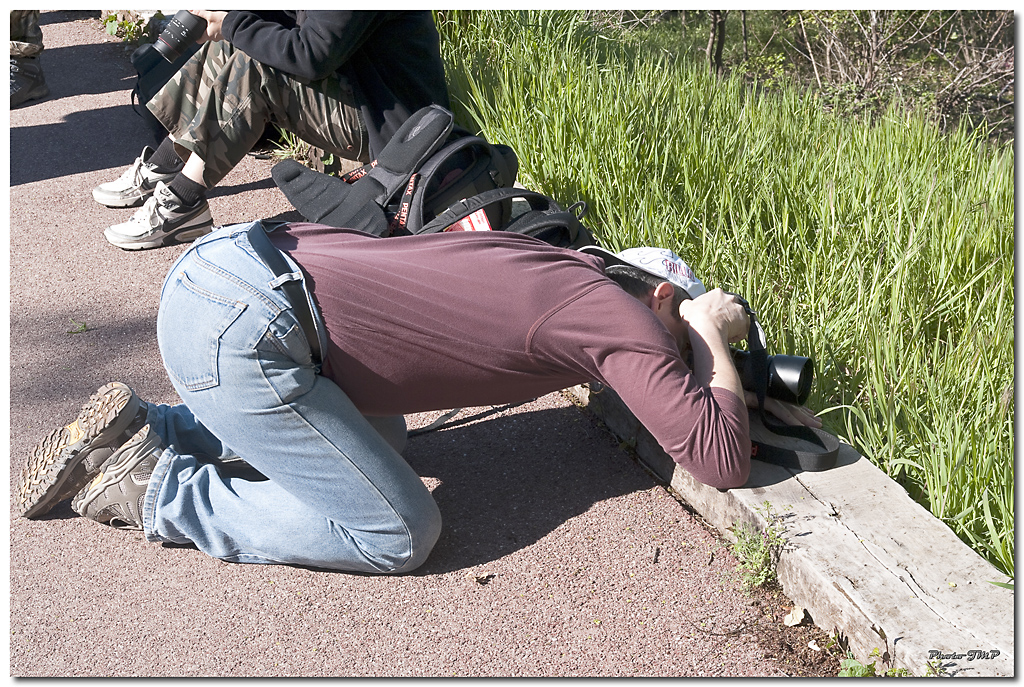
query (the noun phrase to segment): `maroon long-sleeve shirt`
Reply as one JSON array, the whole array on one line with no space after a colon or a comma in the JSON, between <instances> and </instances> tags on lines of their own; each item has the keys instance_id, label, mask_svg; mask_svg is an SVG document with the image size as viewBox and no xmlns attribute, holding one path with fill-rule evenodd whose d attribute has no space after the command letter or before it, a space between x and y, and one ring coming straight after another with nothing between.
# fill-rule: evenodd
<instances>
[{"instance_id":1,"label":"maroon long-sleeve shirt","mask_svg":"<svg viewBox=\"0 0 1024 687\"><path fill-rule=\"evenodd\" d=\"M458 407L500 404L528 399L588 381L597 381L613 388L669 455L701 482L721 488L742 486L749 473L750 444L745 405L729 390L702 388L681 358L675 341L651 310L604 276L602 259L554 247L529 237L501 232L459 232L381 239L350 231L309 224L293 224L270 235L273 242L296 260L308 275L330 339L322 374L336 382L363 414L392 415Z\"/></svg>"}]
</instances>

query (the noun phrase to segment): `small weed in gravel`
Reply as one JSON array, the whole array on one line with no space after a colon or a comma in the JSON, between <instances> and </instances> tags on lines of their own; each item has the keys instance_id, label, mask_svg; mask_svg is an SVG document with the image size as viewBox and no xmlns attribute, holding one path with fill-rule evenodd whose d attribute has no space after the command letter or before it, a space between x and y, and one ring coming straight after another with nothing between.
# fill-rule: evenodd
<instances>
[{"instance_id":1,"label":"small weed in gravel","mask_svg":"<svg viewBox=\"0 0 1024 687\"><path fill-rule=\"evenodd\" d=\"M745 589L758 588L775 581L778 560L785 543L784 530L780 522L780 516L773 512L770 503L766 501L762 507L756 510L764 517L766 524L762 531L747 525L739 525L729 529L737 537L732 549L739 562L739 567L742 577L742 583Z\"/></svg>"}]
</instances>

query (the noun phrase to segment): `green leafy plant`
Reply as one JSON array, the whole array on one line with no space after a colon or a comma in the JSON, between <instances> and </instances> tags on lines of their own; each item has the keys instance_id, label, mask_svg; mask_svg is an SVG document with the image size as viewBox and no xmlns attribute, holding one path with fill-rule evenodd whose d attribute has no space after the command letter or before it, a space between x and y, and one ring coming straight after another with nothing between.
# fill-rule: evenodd
<instances>
[{"instance_id":1,"label":"green leafy plant","mask_svg":"<svg viewBox=\"0 0 1024 687\"><path fill-rule=\"evenodd\" d=\"M310 153L312 146L304 141L295 134L286 130L275 124L274 127L278 132L279 140L273 143L275 147L271 154L276 158L281 159L294 159L308 166L310 161Z\"/></svg>"},{"instance_id":2,"label":"green leafy plant","mask_svg":"<svg viewBox=\"0 0 1024 687\"><path fill-rule=\"evenodd\" d=\"M874 658L881 661L883 665L888 666L879 674L876 669L877 661L864 664L857 660L847 647L846 652L846 658L841 661L841 668L838 677L911 677L910 673L906 668L893 668L893 657L890 653L888 639L883 629L873 624L871 628L885 643L885 650L874 647L870 653L868 658Z\"/></svg>"},{"instance_id":3,"label":"green leafy plant","mask_svg":"<svg viewBox=\"0 0 1024 687\"><path fill-rule=\"evenodd\" d=\"M278 135L278 140L272 143L273 147L270 153L276 160L293 159L310 168L336 176L338 175L335 165L343 160L330 152L318 149L304 141L295 134L275 125Z\"/></svg>"},{"instance_id":4,"label":"green leafy plant","mask_svg":"<svg viewBox=\"0 0 1024 687\"><path fill-rule=\"evenodd\" d=\"M738 567L741 573L743 587L749 589L762 587L776 580L777 563L782 550L785 545L784 528L779 524L780 518L773 511L770 503L766 501L758 510L766 522L764 529L759 529L745 524L729 528L737 539L731 548L739 561Z\"/></svg>"},{"instance_id":5,"label":"green leafy plant","mask_svg":"<svg viewBox=\"0 0 1024 687\"><path fill-rule=\"evenodd\" d=\"M130 43L137 44L148 38L148 21L144 18L136 15L129 11L115 12L108 13L103 19L104 26L108 35L114 36ZM158 13L157 18L163 17Z\"/></svg>"},{"instance_id":6,"label":"green leafy plant","mask_svg":"<svg viewBox=\"0 0 1024 687\"><path fill-rule=\"evenodd\" d=\"M837 677L876 677L875 666L875 661L866 665L861 663L854 657L852 652L847 652L847 657L841 661L841 669Z\"/></svg>"},{"instance_id":7,"label":"green leafy plant","mask_svg":"<svg viewBox=\"0 0 1024 687\"><path fill-rule=\"evenodd\" d=\"M841 660L841 669L837 677L911 677L910 672L904 668L888 668L879 674L876 669L877 662L873 661L867 664L863 664L855 658L852 652L848 651L845 659ZM876 646L871 653L869 657L878 658L883 658L880 651Z\"/></svg>"}]
</instances>

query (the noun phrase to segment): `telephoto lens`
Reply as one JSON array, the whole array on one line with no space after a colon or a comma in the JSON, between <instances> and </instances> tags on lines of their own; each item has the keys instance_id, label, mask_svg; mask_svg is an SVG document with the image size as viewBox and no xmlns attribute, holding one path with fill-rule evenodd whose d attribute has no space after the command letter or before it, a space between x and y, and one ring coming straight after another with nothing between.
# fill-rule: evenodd
<instances>
[{"instance_id":1,"label":"telephoto lens","mask_svg":"<svg viewBox=\"0 0 1024 687\"><path fill-rule=\"evenodd\" d=\"M767 396L781 401L803 405L809 397L813 381L814 369L813 359L807 357L783 355L774 355L767 358ZM750 352L732 348L733 361L739 372L743 388L750 391L756 391L750 359Z\"/></svg>"},{"instance_id":2,"label":"telephoto lens","mask_svg":"<svg viewBox=\"0 0 1024 687\"><path fill-rule=\"evenodd\" d=\"M175 62L182 54L182 52L195 42L205 32L207 24L206 20L185 10L179 10L158 37L154 44L155 48L164 59L171 63Z\"/></svg>"}]
</instances>

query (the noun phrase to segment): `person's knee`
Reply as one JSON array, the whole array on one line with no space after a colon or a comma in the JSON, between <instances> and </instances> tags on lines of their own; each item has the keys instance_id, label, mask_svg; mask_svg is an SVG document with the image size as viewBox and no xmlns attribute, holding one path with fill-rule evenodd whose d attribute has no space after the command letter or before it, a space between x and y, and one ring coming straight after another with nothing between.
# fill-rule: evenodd
<instances>
[{"instance_id":1,"label":"person's knee","mask_svg":"<svg viewBox=\"0 0 1024 687\"><path fill-rule=\"evenodd\" d=\"M383 573L398 574L410 572L421 566L428 558L441 533L442 521L440 511L432 501L431 507L423 509L413 521L408 521L407 532L397 538L402 541L401 554L387 547L375 556L375 562Z\"/></svg>"}]
</instances>

